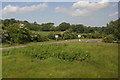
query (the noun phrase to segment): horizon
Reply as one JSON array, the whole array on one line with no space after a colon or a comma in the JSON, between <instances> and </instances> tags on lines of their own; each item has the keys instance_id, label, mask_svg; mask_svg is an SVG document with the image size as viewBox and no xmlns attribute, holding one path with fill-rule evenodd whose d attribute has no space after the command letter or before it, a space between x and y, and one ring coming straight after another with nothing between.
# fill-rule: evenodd
<instances>
[{"instance_id":1,"label":"horizon","mask_svg":"<svg viewBox=\"0 0 120 80\"><path fill-rule=\"evenodd\" d=\"M65 22L72 24L82 24L86 26L99 27L106 26L106 24L110 22L118 19L118 2L108 2L100 3L105 0L102 0L98 2L91 2L91 3L86 1L72 2L3 2L2 5L2 19L6 19L15 18L16 20L25 21L25 20L31 23L36 22L39 24L52 22L56 26L58 26L60 23Z\"/></svg>"},{"instance_id":2,"label":"horizon","mask_svg":"<svg viewBox=\"0 0 120 80\"><path fill-rule=\"evenodd\" d=\"M32 23L36 22L38 25L44 24L47 23L52 23L54 22L49 22L41 23L37 23L36 21L30 22L26 20L20 20L13 18L5 18L8 19L14 19L20 21L26 21L30 23ZM107 25L107 24L111 22L111 21L107 23L106 24L105 26L88 26L84 24L81 24L87 27L106 27ZM55 22L54 25L55 27L59 26L62 22L63 23L62 21L60 24L56 25L55 26ZM74 24L68 23L71 25L79 25L79 22L78 24ZM119 18L115 20L111 20L114 21L115 21L119 19ZM0 19L1 20L6 20L4 19ZM67 23L69 22L64 22L66 23Z\"/></svg>"}]
</instances>

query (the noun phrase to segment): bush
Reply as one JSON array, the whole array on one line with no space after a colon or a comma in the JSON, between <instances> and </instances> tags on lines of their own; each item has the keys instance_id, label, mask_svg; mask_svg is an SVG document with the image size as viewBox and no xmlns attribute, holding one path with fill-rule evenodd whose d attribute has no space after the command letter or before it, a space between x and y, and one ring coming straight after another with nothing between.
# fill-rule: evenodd
<instances>
[{"instance_id":1,"label":"bush","mask_svg":"<svg viewBox=\"0 0 120 80\"><path fill-rule=\"evenodd\" d=\"M47 41L49 39L47 37L42 35L39 33L31 33L30 37L31 35L31 41L40 42Z\"/></svg>"},{"instance_id":2,"label":"bush","mask_svg":"<svg viewBox=\"0 0 120 80\"><path fill-rule=\"evenodd\" d=\"M114 41L115 40L116 40L114 36L113 35L109 35L105 37L104 37L102 41L105 42L110 43Z\"/></svg>"},{"instance_id":3,"label":"bush","mask_svg":"<svg viewBox=\"0 0 120 80\"><path fill-rule=\"evenodd\" d=\"M84 61L90 59L91 56L89 52L82 49L78 47L76 47L76 45L71 46L70 44L52 44L48 45L44 45L38 46L40 45L36 46L33 47L33 46L26 47L22 49L17 49L5 50L3 55L7 55L6 56L14 53L17 52L25 54L26 56L30 56L34 58L41 59L39 60L47 59L51 57L67 61ZM77 48L74 48L75 47Z\"/></svg>"},{"instance_id":4,"label":"bush","mask_svg":"<svg viewBox=\"0 0 120 80\"><path fill-rule=\"evenodd\" d=\"M48 38L51 39L53 39L54 41L55 37L55 35L52 31L49 35L48 33Z\"/></svg>"},{"instance_id":5,"label":"bush","mask_svg":"<svg viewBox=\"0 0 120 80\"><path fill-rule=\"evenodd\" d=\"M83 34L82 37L92 39L97 39L102 38L103 35L99 33L90 33L86 34Z\"/></svg>"},{"instance_id":6,"label":"bush","mask_svg":"<svg viewBox=\"0 0 120 80\"><path fill-rule=\"evenodd\" d=\"M49 39L47 37L42 35L39 33L33 33L33 32L28 29L30 28L26 28L28 27L24 24L18 23L20 24L15 23L13 24L12 24L9 26L4 28L4 30L2 32L2 42L5 43L11 44L11 45L15 43L16 44L22 44L33 41L39 42L46 41Z\"/></svg>"},{"instance_id":7,"label":"bush","mask_svg":"<svg viewBox=\"0 0 120 80\"><path fill-rule=\"evenodd\" d=\"M63 38L64 40L69 39L76 39L77 38L77 34L74 32L68 30L63 33Z\"/></svg>"},{"instance_id":8,"label":"bush","mask_svg":"<svg viewBox=\"0 0 120 80\"><path fill-rule=\"evenodd\" d=\"M15 24L17 23L13 24L5 28L2 33L2 39L3 43L7 43L11 44L16 43L21 43L19 44L23 43L22 44L30 41L30 30L28 29L27 28L24 24Z\"/></svg>"},{"instance_id":9,"label":"bush","mask_svg":"<svg viewBox=\"0 0 120 80\"><path fill-rule=\"evenodd\" d=\"M59 36L57 40L61 40L62 38L62 34L58 32L52 32L50 33L49 33L47 37L51 40L52 38L52 40L56 40L55 35L58 35Z\"/></svg>"}]
</instances>

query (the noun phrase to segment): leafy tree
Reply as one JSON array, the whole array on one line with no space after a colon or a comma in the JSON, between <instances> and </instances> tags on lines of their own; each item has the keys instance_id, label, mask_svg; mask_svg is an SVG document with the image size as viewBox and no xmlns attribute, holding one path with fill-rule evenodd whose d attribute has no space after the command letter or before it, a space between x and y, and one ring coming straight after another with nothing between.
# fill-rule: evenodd
<instances>
[{"instance_id":1,"label":"leafy tree","mask_svg":"<svg viewBox=\"0 0 120 80\"><path fill-rule=\"evenodd\" d=\"M11 25L6 28L7 29L3 31L3 42L6 42L11 44L12 43L23 43L31 41L30 40L30 32L26 27L24 24L19 24L15 23Z\"/></svg>"},{"instance_id":2,"label":"leafy tree","mask_svg":"<svg viewBox=\"0 0 120 80\"><path fill-rule=\"evenodd\" d=\"M49 30L53 27L54 23L43 23L45 24L41 24L43 32L44 31L51 31Z\"/></svg>"},{"instance_id":3,"label":"leafy tree","mask_svg":"<svg viewBox=\"0 0 120 80\"><path fill-rule=\"evenodd\" d=\"M71 29L67 30L63 33L63 38L64 40L69 39L73 39L77 38L77 34L76 33L71 31Z\"/></svg>"},{"instance_id":4,"label":"leafy tree","mask_svg":"<svg viewBox=\"0 0 120 80\"><path fill-rule=\"evenodd\" d=\"M119 29L120 25L120 17L118 20L112 21L108 24L107 25L106 30L105 28L105 32L107 35L111 34L115 35L113 36L119 40L120 40L120 27Z\"/></svg>"},{"instance_id":5,"label":"leafy tree","mask_svg":"<svg viewBox=\"0 0 120 80\"><path fill-rule=\"evenodd\" d=\"M3 23L6 27L7 26L11 24L19 22L17 21L13 18L11 19L7 19L3 20L2 24Z\"/></svg>"},{"instance_id":6,"label":"leafy tree","mask_svg":"<svg viewBox=\"0 0 120 80\"><path fill-rule=\"evenodd\" d=\"M104 37L102 41L105 42L106 42L110 43L114 41L115 39L114 35L110 34L111 35L106 35L108 36Z\"/></svg>"},{"instance_id":7,"label":"leafy tree","mask_svg":"<svg viewBox=\"0 0 120 80\"><path fill-rule=\"evenodd\" d=\"M86 28L85 26L81 24L76 24L78 25L72 25L72 27L71 27L74 32L80 33L84 33Z\"/></svg>"},{"instance_id":8,"label":"leafy tree","mask_svg":"<svg viewBox=\"0 0 120 80\"><path fill-rule=\"evenodd\" d=\"M63 22L59 25L59 30L62 31L64 31L70 28L71 27L69 23Z\"/></svg>"}]
</instances>

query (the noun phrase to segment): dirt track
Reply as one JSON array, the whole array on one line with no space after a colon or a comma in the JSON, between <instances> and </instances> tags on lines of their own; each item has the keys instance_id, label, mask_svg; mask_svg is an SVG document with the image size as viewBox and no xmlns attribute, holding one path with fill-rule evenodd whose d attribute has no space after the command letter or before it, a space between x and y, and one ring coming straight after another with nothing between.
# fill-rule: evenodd
<instances>
[{"instance_id":1,"label":"dirt track","mask_svg":"<svg viewBox=\"0 0 120 80\"><path fill-rule=\"evenodd\" d=\"M48 43L39 44L37 45L42 45L53 44L66 43L75 42L79 42L78 40L73 40L71 41L61 41ZM16 46L12 47L0 48L0 50L5 50L14 48L18 48L27 47L25 46ZM101 42L101 40L81 40L80 42L97 42Z\"/></svg>"}]
</instances>

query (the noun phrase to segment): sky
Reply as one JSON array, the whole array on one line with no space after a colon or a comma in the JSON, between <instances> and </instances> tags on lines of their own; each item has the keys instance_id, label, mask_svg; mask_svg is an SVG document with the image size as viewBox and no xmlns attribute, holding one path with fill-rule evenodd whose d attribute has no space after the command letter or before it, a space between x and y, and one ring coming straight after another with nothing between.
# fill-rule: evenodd
<instances>
[{"instance_id":1,"label":"sky","mask_svg":"<svg viewBox=\"0 0 120 80\"><path fill-rule=\"evenodd\" d=\"M2 2L2 9L0 9L0 11L2 14L2 19L5 19L14 18L18 20L22 20L22 21L26 20L30 22L35 22L35 21L40 24L43 23L51 22L55 23L55 26L59 25L62 22L67 22L71 24L83 24L87 26L97 27L106 26L106 24L113 20L119 19L118 18L118 2L104 2L107 0L100 0L97 2L82 1L72 2Z\"/></svg>"}]
</instances>

